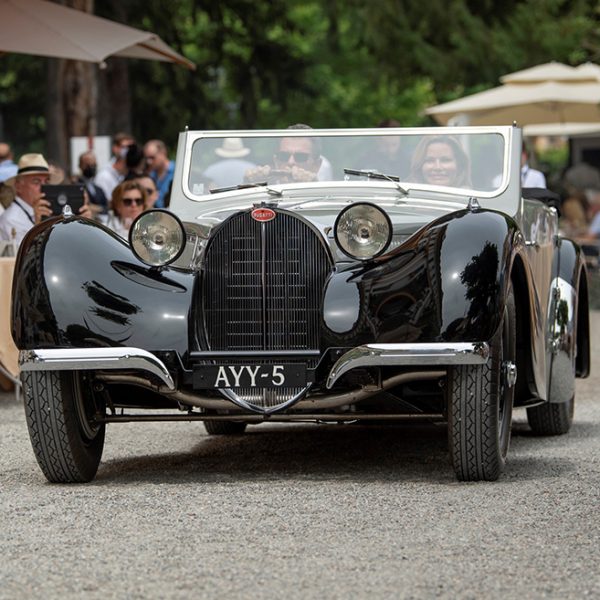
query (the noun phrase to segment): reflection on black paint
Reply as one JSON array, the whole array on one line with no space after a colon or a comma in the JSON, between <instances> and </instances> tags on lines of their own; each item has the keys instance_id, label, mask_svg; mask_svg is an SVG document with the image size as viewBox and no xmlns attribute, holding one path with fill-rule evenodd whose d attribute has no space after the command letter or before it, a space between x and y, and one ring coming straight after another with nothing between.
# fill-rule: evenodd
<instances>
[{"instance_id":1,"label":"reflection on black paint","mask_svg":"<svg viewBox=\"0 0 600 600\"><path fill-rule=\"evenodd\" d=\"M110 311L98 308L92 308L91 311L94 315L109 320L113 322L124 326L128 326L131 324L130 319L126 317Z\"/></svg>"},{"instance_id":2,"label":"reflection on black paint","mask_svg":"<svg viewBox=\"0 0 600 600\"><path fill-rule=\"evenodd\" d=\"M141 311L140 307L130 302L124 297L111 291L96 281L82 283L82 288L90 298L94 301L95 305L89 307L88 314L94 326L93 329L103 331L109 333L103 324L104 320L124 328L130 327L132 323L128 315L134 315ZM99 317L102 321L96 322L91 318L93 316ZM86 321L86 326L91 325Z\"/></svg>"},{"instance_id":3,"label":"reflection on black paint","mask_svg":"<svg viewBox=\"0 0 600 600\"><path fill-rule=\"evenodd\" d=\"M498 280L499 256L497 246L487 241L481 252L473 257L460 274L460 279L466 289L465 297L470 303L466 319L457 319L449 325L448 330L450 334L460 333L468 327L479 326L483 328L490 315L497 310L492 304L496 303L500 295L500 288Z\"/></svg>"},{"instance_id":4,"label":"reflection on black paint","mask_svg":"<svg viewBox=\"0 0 600 600\"><path fill-rule=\"evenodd\" d=\"M124 297L112 292L96 281L82 283L82 287L90 298L97 304L105 308L119 313L123 313L128 315L135 314L140 311L140 307L131 303Z\"/></svg>"},{"instance_id":5,"label":"reflection on black paint","mask_svg":"<svg viewBox=\"0 0 600 600\"><path fill-rule=\"evenodd\" d=\"M556 321L559 327L559 331L557 332L560 336L564 335L567 329L569 322L569 307L567 301L563 299L558 302Z\"/></svg>"},{"instance_id":6,"label":"reflection on black paint","mask_svg":"<svg viewBox=\"0 0 600 600\"><path fill-rule=\"evenodd\" d=\"M471 301L468 316L471 323L477 323L487 319L490 312L495 309L490 304L496 302L500 294L500 288L497 275L499 266L499 258L497 246L487 241L480 254L472 257L471 261L466 266L460 277L461 281L466 287L465 297Z\"/></svg>"},{"instance_id":7,"label":"reflection on black paint","mask_svg":"<svg viewBox=\"0 0 600 600\"><path fill-rule=\"evenodd\" d=\"M131 336L129 335L119 339L114 336L103 336L92 330L88 327L74 324L67 326L65 334L67 338L73 346L77 347L100 346L104 346L109 347L113 346L124 345Z\"/></svg>"}]
</instances>

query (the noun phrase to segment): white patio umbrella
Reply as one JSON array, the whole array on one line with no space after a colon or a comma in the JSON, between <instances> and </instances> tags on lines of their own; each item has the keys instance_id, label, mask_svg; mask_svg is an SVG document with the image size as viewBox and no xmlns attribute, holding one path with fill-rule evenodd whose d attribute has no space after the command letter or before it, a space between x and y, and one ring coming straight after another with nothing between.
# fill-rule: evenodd
<instances>
[{"instance_id":1,"label":"white patio umbrella","mask_svg":"<svg viewBox=\"0 0 600 600\"><path fill-rule=\"evenodd\" d=\"M597 65L587 64L576 68L558 63L548 63L529 69L513 73L502 78L505 83L501 86L427 109L425 113L431 115L441 124L447 125L449 121L459 119L463 124L480 125L498 125L511 124L515 121L520 125L580 123L600 123L600 84L597 73L600 69Z\"/></svg>"},{"instance_id":2,"label":"white patio umbrella","mask_svg":"<svg viewBox=\"0 0 600 600\"><path fill-rule=\"evenodd\" d=\"M183 65L194 70L196 65L172 49L155 34L137 29L58 4L42 0L0 0L0 53L10 52L103 63L108 56L116 56L172 62Z\"/></svg>"},{"instance_id":3,"label":"white patio umbrella","mask_svg":"<svg viewBox=\"0 0 600 600\"><path fill-rule=\"evenodd\" d=\"M587 63L578 67L574 67L553 61L508 74L500 77L500 81L505 84L511 83L523 84L540 83L552 81L558 82L569 83L594 82L598 80L598 75L596 72L585 70L589 67L597 67L591 63Z\"/></svg>"},{"instance_id":4,"label":"white patio umbrella","mask_svg":"<svg viewBox=\"0 0 600 600\"><path fill-rule=\"evenodd\" d=\"M600 122L594 123L559 123L539 124L525 125L523 128L523 134L528 137L547 136L553 136L574 137L600 133Z\"/></svg>"}]
</instances>

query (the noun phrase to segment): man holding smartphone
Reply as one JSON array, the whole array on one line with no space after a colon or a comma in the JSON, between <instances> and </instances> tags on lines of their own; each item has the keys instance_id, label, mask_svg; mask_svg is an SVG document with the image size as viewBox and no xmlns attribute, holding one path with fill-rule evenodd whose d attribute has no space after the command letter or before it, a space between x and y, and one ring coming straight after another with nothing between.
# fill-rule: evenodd
<instances>
[{"instance_id":1,"label":"man holding smartphone","mask_svg":"<svg viewBox=\"0 0 600 600\"><path fill-rule=\"evenodd\" d=\"M42 186L47 183L50 175L48 164L42 154L25 154L19 159L17 175L7 180L6 184L15 187L15 198L9 206L0 216L0 239L8 241L13 240L19 245L27 233L35 224L40 223L43 217L47 217L52 215L50 204L44 197ZM92 213L85 203L79 210L79 216L90 218Z\"/></svg>"}]
</instances>

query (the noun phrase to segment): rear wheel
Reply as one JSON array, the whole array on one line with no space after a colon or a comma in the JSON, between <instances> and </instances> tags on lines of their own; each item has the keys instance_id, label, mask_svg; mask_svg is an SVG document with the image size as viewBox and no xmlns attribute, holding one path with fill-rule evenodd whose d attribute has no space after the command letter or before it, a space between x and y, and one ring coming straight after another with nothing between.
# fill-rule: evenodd
<instances>
[{"instance_id":1,"label":"rear wheel","mask_svg":"<svg viewBox=\"0 0 600 600\"><path fill-rule=\"evenodd\" d=\"M536 434L549 436L565 434L569 431L573 421L575 400L573 396L569 401L557 404L546 404L526 409L528 422L531 428Z\"/></svg>"},{"instance_id":2,"label":"rear wheel","mask_svg":"<svg viewBox=\"0 0 600 600\"><path fill-rule=\"evenodd\" d=\"M245 422L224 420L208 420L203 423L208 434L213 435L240 435L244 433L247 425Z\"/></svg>"},{"instance_id":3,"label":"rear wheel","mask_svg":"<svg viewBox=\"0 0 600 600\"><path fill-rule=\"evenodd\" d=\"M36 460L49 482L64 483L86 482L94 479L102 454L105 436L105 424L96 422L97 415L104 415L104 403L92 391L91 384L86 376L77 372L39 371L26 371L21 375L24 391L26 419Z\"/></svg>"},{"instance_id":4,"label":"rear wheel","mask_svg":"<svg viewBox=\"0 0 600 600\"><path fill-rule=\"evenodd\" d=\"M485 365L463 365L450 368L448 372L448 430L451 459L457 478L465 481L496 480L504 468L510 440L512 413L516 376L516 315L514 297L512 289L507 296L503 317L498 331L490 343L490 357Z\"/></svg>"}]
</instances>

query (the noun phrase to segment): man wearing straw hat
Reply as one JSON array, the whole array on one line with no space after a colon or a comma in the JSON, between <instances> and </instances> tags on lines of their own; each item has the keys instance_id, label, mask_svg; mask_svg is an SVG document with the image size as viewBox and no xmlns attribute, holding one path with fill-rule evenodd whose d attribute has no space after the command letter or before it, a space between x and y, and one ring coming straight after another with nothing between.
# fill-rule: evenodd
<instances>
[{"instance_id":1,"label":"man wearing straw hat","mask_svg":"<svg viewBox=\"0 0 600 600\"><path fill-rule=\"evenodd\" d=\"M42 154L24 154L19 160L17 174L6 181L6 184L13 187L15 191L15 198L9 206L0 216L0 239L7 241L14 240L18 246L27 233L33 226L41 221L43 217L52 215L50 204L45 198L41 190L42 185L48 183L50 176L49 166ZM84 205L80 210L80 216L90 217L91 213L88 206Z\"/></svg>"},{"instance_id":2,"label":"man wearing straw hat","mask_svg":"<svg viewBox=\"0 0 600 600\"><path fill-rule=\"evenodd\" d=\"M215 149L215 154L222 159L209 165L204 172L204 177L211 182L213 188L220 188L237 185L243 183L245 171L257 167L254 163L243 159L250 154L250 149L244 146L242 139L238 137L227 137L223 141L221 146Z\"/></svg>"}]
</instances>

